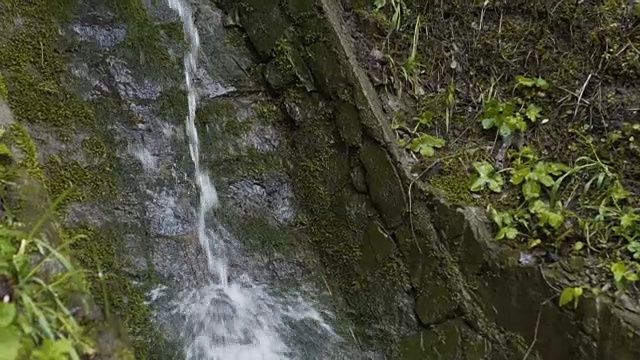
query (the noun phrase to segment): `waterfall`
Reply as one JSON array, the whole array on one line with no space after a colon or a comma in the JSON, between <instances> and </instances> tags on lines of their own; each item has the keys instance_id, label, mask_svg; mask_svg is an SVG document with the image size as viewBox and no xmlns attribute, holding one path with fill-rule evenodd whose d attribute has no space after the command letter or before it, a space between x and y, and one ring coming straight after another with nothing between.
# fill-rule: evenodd
<instances>
[{"instance_id":1,"label":"waterfall","mask_svg":"<svg viewBox=\"0 0 640 360\"><path fill-rule=\"evenodd\" d=\"M211 277L209 284L200 289L190 290L181 295L175 311L185 319L181 333L187 359L225 360L244 359L258 360L311 358L318 359L328 346L339 339L311 303L298 294L280 295L276 296L270 293L268 286L254 283L248 274L229 274L226 248L237 241L221 224L216 222L211 210L219 206L216 190L206 170L202 168L199 137L195 123L198 98L196 79L200 41L190 5L184 0L167 0L169 5L180 17L189 46L184 58L184 72L188 97L188 114L186 120L186 129L199 197L197 224L197 235L206 255ZM290 345L296 342L303 345Z\"/></svg>"}]
</instances>

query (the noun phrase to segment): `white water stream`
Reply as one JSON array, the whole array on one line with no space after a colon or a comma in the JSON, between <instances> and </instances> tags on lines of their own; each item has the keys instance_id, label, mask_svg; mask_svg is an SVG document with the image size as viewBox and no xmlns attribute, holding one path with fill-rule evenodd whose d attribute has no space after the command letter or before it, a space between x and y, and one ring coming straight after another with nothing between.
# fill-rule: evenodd
<instances>
[{"instance_id":1,"label":"white water stream","mask_svg":"<svg viewBox=\"0 0 640 360\"><path fill-rule=\"evenodd\" d=\"M195 180L199 193L197 235L206 254L211 277L209 286L182 294L176 312L185 319L182 335L187 359L226 360L319 359L319 354L312 354L338 338L310 303L298 295L272 295L267 286L254 284L248 274L230 274L227 260L230 255L226 249L234 246L234 239L225 229L215 222L210 210L218 206L218 196L208 174L201 166L200 144L195 122L199 91L195 85L200 45L198 30L195 25L191 8L185 0L167 0L170 7L177 12L183 23L185 37L190 44L184 58L184 71L188 96L188 115L186 121L186 129L191 157L195 168ZM292 338L302 338L306 346L294 346Z\"/></svg>"}]
</instances>

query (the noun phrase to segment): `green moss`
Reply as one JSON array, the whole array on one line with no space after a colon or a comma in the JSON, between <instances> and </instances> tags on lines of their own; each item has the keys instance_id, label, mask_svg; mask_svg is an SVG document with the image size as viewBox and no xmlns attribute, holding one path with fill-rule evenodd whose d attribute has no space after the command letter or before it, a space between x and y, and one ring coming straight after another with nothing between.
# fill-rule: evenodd
<instances>
[{"instance_id":1,"label":"green moss","mask_svg":"<svg viewBox=\"0 0 640 360\"><path fill-rule=\"evenodd\" d=\"M257 111L259 118L269 124L275 124L283 118L283 115L279 107L275 104L271 102L262 102L257 105Z\"/></svg>"},{"instance_id":2,"label":"green moss","mask_svg":"<svg viewBox=\"0 0 640 360\"><path fill-rule=\"evenodd\" d=\"M127 48L135 51L141 63L154 65L162 69L172 68L173 64L170 60L169 54L166 50L162 48L161 41L162 39L160 29L155 24L141 1L133 0L114 0L110 6L113 6L118 16L128 25L128 33L127 38L123 45ZM176 36L177 30L175 29L169 32L173 39Z\"/></svg>"},{"instance_id":3,"label":"green moss","mask_svg":"<svg viewBox=\"0 0 640 360\"><path fill-rule=\"evenodd\" d=\"M80 226L66 231L72 236L85 235L72 244L72 254L75 260L85 268L97 274L102 274L102 278L92 280L89 284L91 293L97 303L111 316L117 317L129 332L128 336L135 350L136 359L146 359L150 351L150 344L155 332L151 322L151 309L145 304L143 290L134 286L123 269L127 265L117 258L117 254L122 251L120 242L114 232L101 230L85 226ZM157 344L158 337L154 340Z\"/></svg>"},{"instance_id":4,"label":"green moss","mask_svg":"<svg viewBox=\"0 0 640 360\"><path fill-rule=\"evenodd\" d=\"M70 188L73 188L63 203L75 202L79 202L104 198L113 198L118 195L112 172L112 167L106 163L102 163L95 165L83 165L77 161L64 161L60 158L51 156L45 162L44 167L46 175L46 185L54 198L62 194Z\"/></svg>"},{"instance_id":5,"label":"green moss","mask_svg":"<svg viewBox=\"0 0 640 360\"><path fill-rule=\"evenodd\" d=\"M17 147L22 153L23 158L21 159L20 166L27 171L30 176L40 181L44 181L44 174L38 160L37 150L33 140L24 126L18 123L13 123L6 134L8 145Z\"/></svg>"},{"instance_id":6,"label":"green moss","mask_svg":"<svg viewBox=\"0 0 640 360\"><path fill-rule=\"evenodd\" d=\"M8 90L4 80L4 77L0 71L0 98L4 99L2 100L7 100L8 98Z\"/></svg>"},{"instance_id":7,"label":"green moss","mask_svg":"<svg viewBox=\"0 0 640 360\"><path fill-rule=\"evenodd\" d=\"M80 124L90 124L93 120L93 113L83 100L63 88L61 78L66 69L61 56L64 46L59 40L58 29L51 14L60 8L51 9L62 1L49 2L45 1L35 1L28 4L11 1L8 10L9 18L22 18L25 25L15 31L11 36L0 48L0 69L6 71L6 86L8 90L8 102L17 120L52 125L59 129L69 130Z\"/></svg>"},{"instance_id":8,"label":"green moss","mask_svg":"<svg viewBox=\"0 0 640 360\"><path fill-rule=\"evenodd\" d=\"M107 148L103 140L98 137L90 137L85 139L84 139L81 146L85 153L89 155L93 160L104 160L107 156Z\"/></svg>"}]
</instances>

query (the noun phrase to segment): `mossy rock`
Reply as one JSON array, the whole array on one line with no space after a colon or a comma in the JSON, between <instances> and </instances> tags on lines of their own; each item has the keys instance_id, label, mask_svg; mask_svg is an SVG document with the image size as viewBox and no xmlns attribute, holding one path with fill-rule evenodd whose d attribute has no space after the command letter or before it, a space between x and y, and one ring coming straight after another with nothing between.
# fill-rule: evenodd
<instances>
[{"instance_id":1,"label":"mossy rock","mask_svg":"<svg viewBox=\"0 0 640 360\"><path fill-rule=\"evenodd\" d=\"M404 187L389 156L384 148L374 143L371 143L364 146L360 151L360 158L366 170L366 177L368 186L372 200L380 211L385 222L389 228L396 228L402 221L407 207Z\"/></svg>"}]
</instances>

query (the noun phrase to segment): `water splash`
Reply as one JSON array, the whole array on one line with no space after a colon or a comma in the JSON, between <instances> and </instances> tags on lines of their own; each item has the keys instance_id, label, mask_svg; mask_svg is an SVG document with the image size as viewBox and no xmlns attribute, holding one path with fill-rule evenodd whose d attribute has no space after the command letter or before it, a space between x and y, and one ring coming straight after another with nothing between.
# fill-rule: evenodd
<instances>
[{"instance_id":1,"label":"water splash","mask_svg":"<svg viewBox=\"0 0 640 360\"><path fill-rule=\"evenodd\" d=\"M208 267L213 276L209 285L180 295L180 300L175 312L186 320L182 333L185 344L185 354L188 359L225 360L239 359L264 360L310 358L321 358L326 349L339 338L324 321L320 313L307 301L297 294L274 296L268 287L253 283L247 274L228 274L227 250L238 242L222 226L211 219L212 224L207 224L207 217L212 209L219 206L217 192L208 174L201 166L199 137L195 123L198 92L195 84L200 40L191 9L185 0L167 0L170 7L177 12L183 23L185 38L190 44L184 58L184 69L188 99L188 113L186 121L186 129L191 157L195 168L195 180L199 193L197 233L201 244L206 253Z\"/></svg>"}]
</instances>

